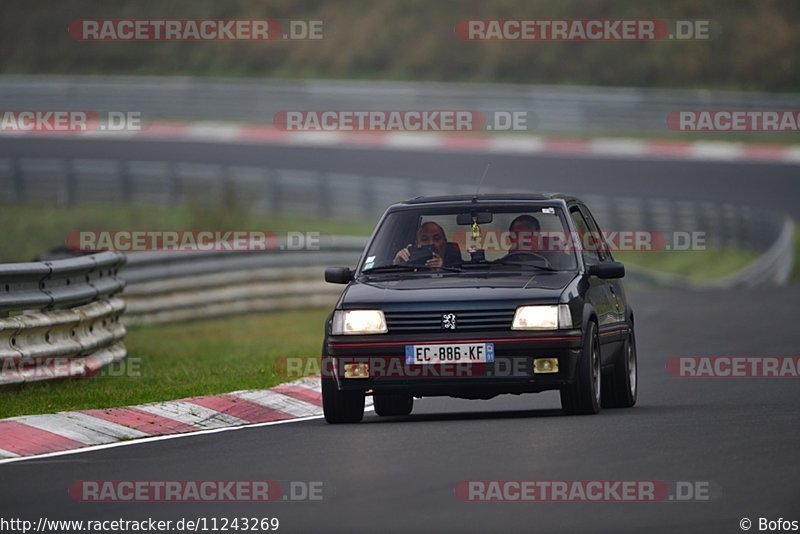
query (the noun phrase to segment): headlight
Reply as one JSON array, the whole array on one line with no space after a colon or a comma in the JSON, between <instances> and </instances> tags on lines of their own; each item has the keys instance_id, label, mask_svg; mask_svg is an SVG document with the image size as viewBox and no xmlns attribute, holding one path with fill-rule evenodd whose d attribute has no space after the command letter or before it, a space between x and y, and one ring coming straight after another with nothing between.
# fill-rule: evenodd
<instances>
[{"instance_id":1,"label":"headlight","mask_svg":"<svg viewBox=\"0 0 800 534\"><path fill-rule=\"evenodd\" d=\"M561 328L572 328L572 321L570 311L567 305L564 304L560 305L524 306L517 308L512 325L512 329L517 330L555 330Z\"/></svg>"},{"instance_id":2,"label":"headlight","mask_svg":"<svg viewBox=\"0 0 800 534\"><path fill-rule=\"evenodd\" d=\"M345 335L374 334L387 333L387 328L383 312L380 310L338 310L334 312L332 327L332 335Z\"/></svg>"}]
</instances>

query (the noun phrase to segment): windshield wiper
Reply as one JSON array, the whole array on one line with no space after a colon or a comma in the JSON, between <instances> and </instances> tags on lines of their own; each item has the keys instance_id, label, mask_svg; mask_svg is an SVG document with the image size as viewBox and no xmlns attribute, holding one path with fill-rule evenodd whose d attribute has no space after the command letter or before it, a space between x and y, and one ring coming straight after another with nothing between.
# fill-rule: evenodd
<instances>
[{"instance_id":1,"label":"windshield wiper","mask_svg":"<svg viewBox=\"0 0 800 534\"><path fill-rule=\"evenodd\" d=\"M550 272L558 272L559 270L551 267L524 262L514 262L500 261L490 262L490 265L504 265L520 267L528 267L533 268L539 270Z\"/></svg>"},{"instance_id":2,"label":"windshield wiper","mask_svg":"<svg viewBox=\"0 0 800 534\"><path fill-rule=\"evenodd\" d=\"M375 267L365 270L363 270L361 274L383 273L400 272L425 271L425 272L442 270L450 272L461 272L461 269L456 267L432 267L423 265L419 266L403 264L393 264L391 265L386 265Z\"/></svg>"}]
</instances>

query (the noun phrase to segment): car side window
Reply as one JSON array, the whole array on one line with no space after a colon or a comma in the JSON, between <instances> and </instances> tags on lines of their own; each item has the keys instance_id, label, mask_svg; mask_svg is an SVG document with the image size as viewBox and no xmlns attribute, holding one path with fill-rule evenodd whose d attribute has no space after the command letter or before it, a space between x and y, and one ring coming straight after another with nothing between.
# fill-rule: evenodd
<instances>
[{"instance_id":1,"label":"car side window","mask_svg":"<svg viewBox=\"0 0 800 534\"><path fill-rule=\"evenodd\" d=\"M601 261L613 260L610 250L603 234L590 210L585 205L581 205L581 210L584 215L592 233L597 236L598 241L596 247L599 253Z\"/></svg>"},{"instance_id":2,"label":"car side window","mask_svg":"<svg viewBox=\"0 0 800 534\"><path fill-rule=\"evenodd\" d=\"M580 241L582 254L585 262L589 265L596 265L602 260L597 246L592 246L591 232L592 232L586 219L578 206L573 206L568 209Z\"/></svg>"}]
</instances>

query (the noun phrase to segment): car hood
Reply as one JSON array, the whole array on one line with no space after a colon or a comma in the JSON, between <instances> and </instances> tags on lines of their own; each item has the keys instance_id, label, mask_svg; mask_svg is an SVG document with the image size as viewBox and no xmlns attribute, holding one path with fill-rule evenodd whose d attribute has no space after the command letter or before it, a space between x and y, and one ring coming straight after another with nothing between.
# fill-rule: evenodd
<instances>
[{"instance_id":1,"label":"car hood","mask_svg":"<svg viewBox=\"0 0 800 534\"><path fill-rule=\"evenodd\" d=\"M350 285L342 296L341 307L348 308L373 305L384 306L399 303L490 302L504 301L527 302L557 302L564 288L578 275L574 272L538 272L534 274L486 273L463 273L456 275L408 277L374 277L366 280L360 279Z\"/></svg>"}]
</instances>

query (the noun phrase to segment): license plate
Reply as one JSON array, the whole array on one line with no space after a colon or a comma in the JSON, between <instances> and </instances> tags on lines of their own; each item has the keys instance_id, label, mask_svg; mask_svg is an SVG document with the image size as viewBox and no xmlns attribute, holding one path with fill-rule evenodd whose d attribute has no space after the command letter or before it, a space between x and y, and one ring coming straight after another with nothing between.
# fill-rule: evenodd
<instances>
[{"instance_id":1,"label":"license plate","mask_svg":"<svg viewBox=\"0 0 800 534\"><path fill-rule=\"evenodd\" d=\"M405 349L406 365L444 364L449 363L494 363L494 343L467 343L465 344L440 344L406 345Z\"/></svg>"}]
</instances>

